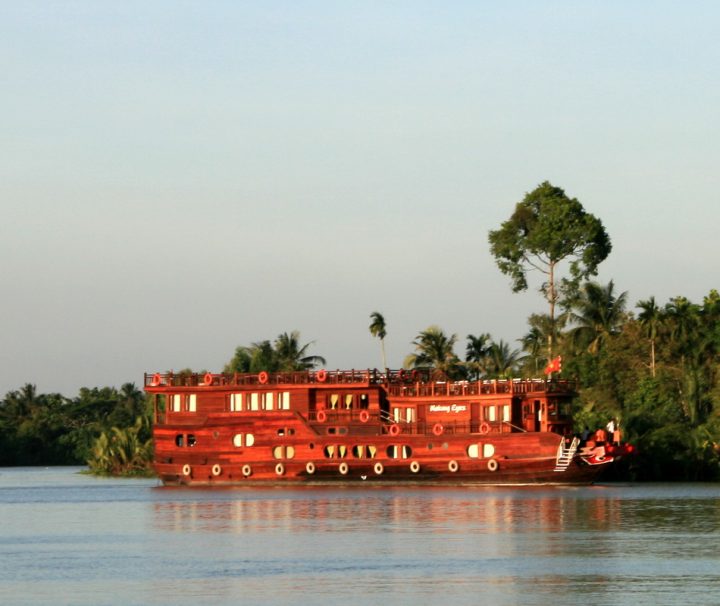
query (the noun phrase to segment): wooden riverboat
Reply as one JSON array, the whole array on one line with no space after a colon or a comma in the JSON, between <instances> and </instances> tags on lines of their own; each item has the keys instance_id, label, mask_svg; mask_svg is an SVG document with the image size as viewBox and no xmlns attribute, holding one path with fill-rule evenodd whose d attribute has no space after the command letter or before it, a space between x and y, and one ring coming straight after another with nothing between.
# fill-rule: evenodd
<instances>
[{"instance_id":1,"label":"wooden riverboat","mask_svg":"<svg viewBox=\"0 0 720 606\"><path fill-rule=\"evenodd\" d=\"M144 384L154 403L154 468L166 485L248 485L258 482L443 482L493 484L590 484L615 460L633 450L628 445L591 441L584 443L572 435L571 402L576 393L573 381L555 379L458 381L438 380L430 371L322 370L301 372L212 374L146 373Z\"/></svg>"}]
</instances>

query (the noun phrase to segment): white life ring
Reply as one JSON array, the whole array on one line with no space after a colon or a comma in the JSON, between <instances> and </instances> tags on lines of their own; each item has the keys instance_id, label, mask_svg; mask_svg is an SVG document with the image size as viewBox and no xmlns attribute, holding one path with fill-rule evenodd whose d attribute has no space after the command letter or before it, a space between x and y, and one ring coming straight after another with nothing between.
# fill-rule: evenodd
<instances>
[{"instance_id":1,"label":"white life ring","mask_svg":"<svg viewBox=\"0 0 720 606\"><path fill-rule=\"evenodd\" d=\"M450 472L454 473L458 471L459 469L459 464L454 460L450 460L448 464L448 468Z\"/></svg>"},{"instance_id":2,"label":"white life ring","mask_svg":"<svg viewBox=\"0 0 720 606\"><path fill-rule=\"evenodd\" d=\"M493 459L489 459L487 463L487 467L489 471L494 472L498 470L499 466L497 460Z\"/></svg>"},{"instance_id":3,"label":"white life ring","mask_svg":"<svg viewBox=\"0 0 720 606\"><path fill-rule=\"evenodd\" d=\"M349 471L349 467L347 463L345 462L341 462L338 469L340 474L342 475L346 475Z\"/></svg>"},{"instance_id":4,"label":"white life ring","mask_svg":"<svg viewBox=\"0 0 720 606\"><path fill-rule=\"evenodd\" d=\"M182 469L182 472L184 476L189 476L191 473L191 467L189 464L185 464Z\"/></svg>"},{"instance_id":5,"label":"white life ring","mask_svg":"<svg viewBox=\"0 0 720 606\"><path fill-rule=\"evenodd\" d=\"M284 475L285 471L285 469L283 463L278 463L275 467L275 471L276 475L280 476Z\"/></svg>"},{"instance_id":6,"label":"white life ring","mask_svg":"<svg viewBox=\"0 0 720 606\"><path fill-rule=\"evenodd\" d=\"M242 471L243 476L248 477L252 474L252 469L250 465L247 464L243 466Z\"/></svg>"},{"instance_id":7,"label":"white life ring","mask_svg":"<svg viewBox=\"0 0 720 606\"><path fill-rule=\"evenodd\" d=\"M379 462L376 462L373 468L375 474L378 475L382 475L383 471L384 471L384 467L382 463L378 461Z\"/></svg>"},{"instance_id":8,"label":"white life ring","mask_svg":"<svg viewBox=\"0 0 720 606\"><path fill-rule=\"evenodd\" d=\"M219 464L215 464L212 468L212 475L214 476L218 476L222 473L222 469L220 465Z\"/></svg>"},{"instance_id":9,"label":"white life ring","mask_svg":"<svg viewBox=\"0 0 720 606\"><path fill-rule=\"evenodd\" d=\"M306 464L306 471L309 475L313 475L315 473L316 469L315 464L311 461Z\"/></svg>"},{"instance_id":10,"label":"white life ring","mask_svg":"<svg viewBox=\"0 0 720 606\"><path fill-rule=\"evenodd\" d=\"M410 465L410 471L413 473L418 473L420 470L420 465L418 461L412 461Z\"/></svg>"}]
</instances>

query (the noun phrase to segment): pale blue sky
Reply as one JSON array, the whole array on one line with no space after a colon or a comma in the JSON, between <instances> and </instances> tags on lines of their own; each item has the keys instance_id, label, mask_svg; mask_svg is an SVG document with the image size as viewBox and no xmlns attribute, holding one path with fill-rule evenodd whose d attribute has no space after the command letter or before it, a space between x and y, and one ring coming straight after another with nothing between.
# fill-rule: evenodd
<instances>
[{"instance_id":1,"label":"pale blue sky","mask_svg":"<svg viewBox=\"0 0 720 606\"><path fill-rule=\"evenodd\" d=\"M562 187L604 222L614 247L598 278L628 292L631 305L653 294L662 305L678 294L699 302L717 283L720 109L720 5L714 2L92 2L0 2L0 329L0 396L26 382L73 397L80 386L140 384L143 372L189 367L219 371L236 347L297 328L332 368L380 366L379 345L368 333L369 313L379 309L388 322L387 348L390 365L399 367L415 335L433 323L461 338L456 352L463 355L466 334L485 332L513 343L526 332L529 313L546 311L535 281L527 294L514 294L488 252L487 233L511 215L515 203L544 179Z\"/></svg>"}]
</instances>

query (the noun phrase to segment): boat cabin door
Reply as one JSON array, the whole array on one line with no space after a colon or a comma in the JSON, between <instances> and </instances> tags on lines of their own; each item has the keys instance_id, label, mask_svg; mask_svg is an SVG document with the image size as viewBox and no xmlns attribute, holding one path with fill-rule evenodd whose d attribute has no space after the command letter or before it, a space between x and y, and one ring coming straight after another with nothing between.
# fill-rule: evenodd
<instances>
[{"instance_id":1,"label":"boat cabin door","mask_svg":"<svg viewBox=\"0 0 720 606\"><path fill-rule=\"evenodd\" d=\"M523 405L524 414L523 425L525 430L529 432L537 432L541 430L542 400L534 400Z\"/></svg>"}]
</instances>

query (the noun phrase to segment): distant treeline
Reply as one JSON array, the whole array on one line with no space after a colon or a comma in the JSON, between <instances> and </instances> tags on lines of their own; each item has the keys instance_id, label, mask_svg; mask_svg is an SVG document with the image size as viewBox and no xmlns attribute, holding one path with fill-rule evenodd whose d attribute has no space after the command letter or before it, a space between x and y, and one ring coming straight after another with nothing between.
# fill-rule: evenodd
<instances>
[{"instance_id":1,"label":"distant treeline","mask_svg":"<svg viewBox=\"0 0 720 606\"><path fill-rule=\"evenodd\" d=\"M70 399L58 394L38 394L34 385L27 384L16 391L9 392L0 403L0 466L49 465L88 465L97 473L118 474L148 473L152 456L150 417L145 394L129 382L118 390L110 387L81 389L77 398Z\"/></svg>"}]
</instances>

